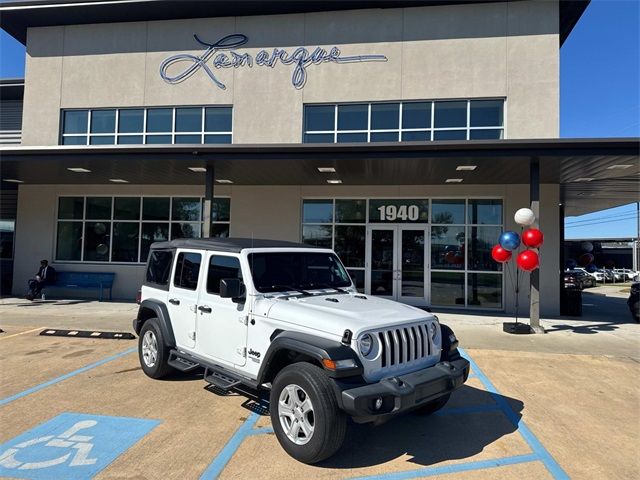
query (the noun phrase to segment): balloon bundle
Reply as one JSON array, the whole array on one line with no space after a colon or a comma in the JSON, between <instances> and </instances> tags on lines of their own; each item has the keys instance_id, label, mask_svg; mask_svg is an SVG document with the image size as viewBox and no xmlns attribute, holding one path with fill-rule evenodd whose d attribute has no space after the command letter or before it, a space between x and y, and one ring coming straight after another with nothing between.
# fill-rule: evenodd
<instances>
[{"instance_id":1,"label":"balloon bundle","mask_svg":"<svg viewBox=\"0 0 640 480\"><path fill-rule=\"evenodd\" d=\"M498 243L492 248L492 258L497 262L503 264L508 277L514 286L515 291L516 309L516 324L518 313L518 300L520 277L520 270L524 272L531 272L539 267L539 255L538 250L542 246L544 238L543 233L538 229L530 227L535 223L536 219L534 212L528 208L522 208L517 210L514 216L515 222L521 226L521 234L511 231L503 232L498 239ZM514 252L517 253L516 258L517 269L515 273L515 280L511 277L511 273L507 264L512 259ZM523 245L527 248L519 252L517 251Z\"/></svg>"},{"instance_id":2,"label":"balloon bundle","mask_svg":"<svg viewBox=\"0 0 640 480\"><path fill-rule=\"evenodd\" d=\"M597 267L594 263L594 256L592 253L594 249L593 243L589 242L582 242L580 246L582 251L577 261L574 259L568 259L565 265L567 269L574 269L579 265L584 268L587 272L592 273L597 272Z\"/></svg>"}]
</instances>

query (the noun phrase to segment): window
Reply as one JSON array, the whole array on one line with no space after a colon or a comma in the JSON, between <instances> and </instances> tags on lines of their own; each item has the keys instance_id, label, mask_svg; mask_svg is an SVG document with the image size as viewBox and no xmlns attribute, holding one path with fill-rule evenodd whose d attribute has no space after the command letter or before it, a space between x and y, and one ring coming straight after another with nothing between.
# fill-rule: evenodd
<instances>
[{"instance_id":1,"label":"window","mask_svg":"<svg viewBox=\"0 0 640 480\"><path fill-rule=\"evenodd\" d=\"M173 107L147 108L62 110L61 145L102 145L125 144L200 144L207 143L228 144L232 143L232 107L224 106L199 107Z\"/></svg>"},{"instance_id":2,"label":"window","mask_svg":"<svg viewBox=\"0 0 640 480\"><path fill-rule=\"evenodd\" d=\"M154 250L149 257L148 267L146 274L146 282L164 286L168 284L172 264L173 254L172 250Z\"/></svg>"},{"instance_id":3,"label":"window","mask_svg":"<svg viewBox=\"0 0 640 480\"><path fill-rule=\"evenodd\" d=\"M304 106L303 143L385 142L447 140L500 139L504 137L504 99L494 100L452 100L430 101L390 102L353 104L310 104Z\"/></svg>"},{"instance_id":4,"label":"window","mask_svg":"<svg viewBox=\"0 0 640 480\"><path fill-rule=\"evenodd\" d=\"M144 263L148 257L151 243L179 238L193 238L202 236L203 214L203 199L199 197L142 197L77 196L73 197L59 197L56 250L56 261L110 262L119 263ZM213 202L212 217L213 221L212 237L228 237L230 225L230 198L215 198Z\"/></svg>"},{"instance_id":5,"label":"window","mask_svg":"<svg viewBox=\"0 0 640 480\"><path fill-rule=\"evenodd\" d=\"M201 254L188 252L180 252L177 257L174 279L174 286L176 287L195 291L197 288L199 273L201 262Z\"/></svg>"},{"instance_id":6,"label":"window","mask_svg":"<svg viewBox=\"0 0 640 480\"><path fill-rule=\"evenodd\" d=\"M239 259L235 257L227 256L213 256L210 258L207 281L207 293L218 294L220 293L220 280L230 278L242 279L242 274Z\"/></svg>"},{"instance_id":7,"label":"window","mask_svg":"<svg viewBox=\"0 0 640 480\"><path fill-rule=\"evenodd\" d=\"M341 259L359 291L365 291L366 229L368 224L420 224L414 229L404 229L401 239L411 245L425 241L421 225L428 226L431 236L429 248L430 258L430 300L432 305L483 308L502 308L503 271L501 265L491 259L491 250L503 227L503 207L501 199L476 199L453 198L441 199L303 199L302 238L303 243L326 248L333 248ZM371 241L380 243L372 251L370 260L373 264L390 260L381 253L385 242L393 242L392 230L382 230ZM403 271L409 266L406 259L410 258L417 278L422 278L426 267L409 255L403 258ZM372 290L376 287L377 277L372 269ZM403 252L410 252L410 248L403 247ZM386 264L387 270L392 270L393 266Z\"/></svg>"},{"instance_id":8,"label":"window","mask_svg":"<svg viewBox=\"0 0 640 480\"><path fill-rule=\"evenodd\" d=\"M363 293L365 284L365 262L367 201L362 199L330 199L326 200L304 200L303 207L302 241L304 243L324 248L334 249L343 262L357 289Z\"/></svg>"},{"instance_id":9,"label":"window","mask_svg":"<svg viewBox=\"0 0 640 480\"><path fill-rule=\"evenodd\" d=\"M250 253L248 259L251 269L253 282L257 291L265 293L285 290L323 288L343 288L351 286L351 279L334 254L330 253L302 252L283 252L271 253Z\"/></svg>"},{"instance_id":10,"label":"window","mask_svg":"<svg viewBox=\"0 0 640 480\"><path fill-rule=\"evenodd\" d=\"M431 208L431 304L437 306L464 306L478 308L501 308L503 277L501 265L491 259L491 250L502 230L503 219L502 200L496 199L432 199Z\"/></svg>"}]
</instances>

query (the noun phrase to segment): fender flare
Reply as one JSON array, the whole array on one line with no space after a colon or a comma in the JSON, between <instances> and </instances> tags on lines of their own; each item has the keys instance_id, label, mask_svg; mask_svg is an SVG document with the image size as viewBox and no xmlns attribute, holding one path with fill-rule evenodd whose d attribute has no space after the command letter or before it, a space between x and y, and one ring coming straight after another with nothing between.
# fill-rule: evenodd
<instances>
[{"instance_id":1,"label":"fender flare","mask_svg":"<svg viewBox=\"0 0 640 480\"><path fill-rule=\"evenodd\" d=\"M451 361L456 360L461 357L461 356L457 348L458 344L457 337L453 345L451 342L450 337L452 334L455 338L455 334L451 328L444 324L440 324L441 329L442 345L441 361Z\"/></svg>"},{"instance_id":2,"label":"fender flare","mask_svg":"<svg viewBox=\"0 0 640 480\"><path fill-rule=\"evenodd\" d=\"M355 351L349 347L337 341L309 334L298 332L283 331L274 337L266 353L257 377L259 385L266 382L279 352L284 350L299 353L310 357L318 362L329 376L333 378L340 378L358 376L363 374L363 367ZM356 367L335 370L331 370L325 367L322 362L323 359L337 360L355 360Z\"/></svg>"},{"instance_id":3,"label":"fender flare","mask_svg":"<svg viewBox=\"0 0 640 480\"><path fill-rule=\"evenodd\" d=\"M142 326L147 319L152 317L145 312L152 311L157 319L167 346L172 347L176 345L174 333L172 328L169 314L166 305L159 300L151 299L145 299L140 304L137 316L133 323L133 327L138 336L142 327Z\"/></svg>"}]
</instances>

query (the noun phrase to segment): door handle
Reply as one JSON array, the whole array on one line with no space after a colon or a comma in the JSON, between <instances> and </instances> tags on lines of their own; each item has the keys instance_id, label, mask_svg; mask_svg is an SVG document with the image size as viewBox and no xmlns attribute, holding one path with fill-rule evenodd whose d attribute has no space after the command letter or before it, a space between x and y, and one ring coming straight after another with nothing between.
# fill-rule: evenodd
<instances>
[{"instance_id":1,"label":"door handle","mask_svg":"<svg viewBox=\"0 0 640 480\"><path fill-rule=\"evenodd\" d=\"M180 304L180 300L173 298L174 299L169 299L169 303L170 303L174 305L178 305Z\"/></svg>"},{"instance_id":2,"label":"door handle","mask_svg":"<svg viewBox=\"0 0 640 480\"><path fill-rule=\"evenodd\" d=\"M198 309L200 312L205 313L210 313L212 312L212 308L208 306L204 305L206 306L199 306Z\"/></svg>"}]
</instances>

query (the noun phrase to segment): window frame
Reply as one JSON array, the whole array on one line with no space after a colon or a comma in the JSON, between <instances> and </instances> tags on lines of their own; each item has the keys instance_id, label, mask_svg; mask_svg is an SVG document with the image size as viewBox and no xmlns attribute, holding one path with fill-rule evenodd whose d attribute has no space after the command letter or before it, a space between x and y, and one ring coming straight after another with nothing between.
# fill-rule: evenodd
<instances>
[{"instance_id":1,"label":"window frame","mask_svg":"<svg viewBox=\"0 0 640 480\"><path fill-rule=\"evenodd\" d=\"M201 238L204 224L203 204L204 196L176 195L142 195L120 194L116 195L110 194L65 194L56 196L55 217L55 232L52 257L57 264L93 264L102 265L106 264L121 265L143 265L147 264L147 258L142 258L142 225L164 223L168 225L168 241L172 240L171 229L172 224L191 223L198 223L200 227L200 237L194 238ZM113 233L114 223L131 223L139 225L137 254L138 262L113 261ZM101 221L110 223L109 237L111 241L109 245L109 260L102 261L85 260L84 240L87 223ZM58 237L58 230L60 222L82 222L82 236L83 240L80 260L74 260L58 259L57 255ZM195 221L177 220L173 218L173 201L178 198L197 198L200 202L200 219ZM145 198L169 198L169 215L167 220L143 220L143 207ZM111 198L111 219L91 219L86 217L86 197L96 197ZM115 219L115 198L139 198L139 218L135 220L121 220ZM59 209L60 199L65 197L83 198L82 218L72 219L59 219ZM211 223L225 225L230 228L231 218L229 214L229 220L217 220ZM214 196L214 200L221 199L231 199L230 195Z\"/></svg>"},{"instance_id":2,"label":"window frame","mask_svg":"<svg viewBox=\"0 0 640 480\"><path fill-rule=\"evenodd\" d=\"M114 137L114 142L105 145L164 145L160 144L148 143L148 137L161 136L171 136L171 144L176 144L176 137L186 135L200 135L200 144L205 144L205 136L230 136L231 140L229 144L233 144L234 105L221 104L223 105L181 105L173 106L121 107L79 108L60 109L59 145L64 145L64 139L85 137L85 143L68 145L102 146L90 144L92 137ZM189 132L176 132L176 110L185 108L201 108L201 126L199 131ZM231 131L209 131L205 130L206 120L206 111L210 108L229 108L231 113ZM163 132L147 132L147 121L148 111L157 109L172 109L171 131ZM119 133L120 112L127 110L143 110L143 126L141 132ZM115 110L115 124L113 132L103 133L91 133L91 119L93 111L108 111ZM87 112L87 133L64 133L64 114L71 111L82 111ZM142 137L142 144L120 144L118 139L126 137Z\"/></svg>"},{"instance_id":3,"label":"window frame","mask_svg":"<svg viewBox=\"0 0 640 480\"><path fill-rule=\"evenodd\" d=\"M471 132L482 130L500 130L502 134L501 139L507 139L507 97L481 97L477 98L464 98L396 100L368 102L357 101L351 102L304 103L303 108L303 114L301 139L302 143L314 143L305 141L306 135L333 135L333 143L338 143L338 134L367 134L367 141L357 143L377 143L371 141L371 134L382 133L394 133L398 135L396 142L402 142L402 134L413 132L428 132L429 141L434 141L435 132L452 131L466 131L465 140L470 140ZM466 127L435 127L435 104L442 102L462 102L466 102L467 113ZM502 112L503 126L471 126L471 103L478 101L502 101L503 110ZM338 110L341 105L368 104L367 129L338 130ZM398 129L371 129L371 117L372 105L389 104L395 104L399 102L399 114ZM403 105L412 103L430 103L430 126L426 128L403 128L402 122L403 116ZM307 106L334 106L334 124L332 130L305 130Z\"/></svg>"},{"instance_id":4,"label":"window frame","mask_svg":"<svg viewBox=\"0 0 640 480\"><path fill-rule=\"evenodd\" d=\"M506 303L507 274L505 265L499 270L470 270L469 265L469 241L472 227L500 227L504 232L505 226L506 197L499 195L443 196L385 196L302 196L301 201L300 233L299 240L303 243L303 226L331 225L331 249L335 251L335 232L336 226L363 226L366 230L370 226L383 226L414 225L410 222L383 223L369 222L369 206L370 200L407 200L424 199L428 200L428 221L419 223L427 226L429 236L428 257L428 266L425 266L425 273L430 277L425 280L425 290L428 284L430 300L431 298L431 273L457 273L463 275L465 305L433 305L440 309L490 311L488 312L504 311ZM432 254L431 235L433 226L462 227L465 234L465 262L462 269L440 269L432 267L431 252ZM501 305L497 307L482 307L468 304L469 288L469 279L471 274L489 274L501 276ZM469 203L474 200L497 200L501 202L501 224L492 224L472 223L468 221ZM432 222L433 203L442 200L464 200L464 223L445 224ZM366 210L365 223L346 223L336 222L336 200L364 200L366 204ZM329 201L333 203L332 221L325 223L304 222L302 215L304 208L304 202L308 200L320 200ZM365 267L350 267L344 264L346 271L361 270L366 273L368 260L365 252ZM365 246L369 240L365 238Z\"/></svg>"}]
</instances>

